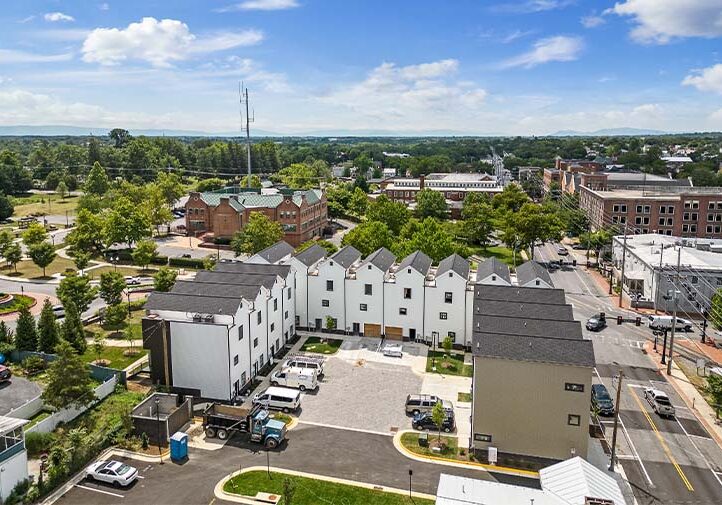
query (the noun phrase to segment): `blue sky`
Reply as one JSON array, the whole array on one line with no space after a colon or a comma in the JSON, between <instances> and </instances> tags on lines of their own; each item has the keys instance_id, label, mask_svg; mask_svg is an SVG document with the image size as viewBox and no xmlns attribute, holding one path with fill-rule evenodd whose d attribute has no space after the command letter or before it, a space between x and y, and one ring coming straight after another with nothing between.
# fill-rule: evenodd
<instances>
[{"instance_id":1,"label":"blue sky","mask_svg":"<svg viewBox=\"0 0 722 505\"><path fill-rule=\"evenodd\" d=\"M154 0L94 1L28 0L3 2L0 19L0 125L55 124L84 126L232 131L239 128L237 86L241 79L248 85L256 115L255 128L284 133L373 129L407 133L436 130L471 133L544 134L564 129L590 130L618 127L650 128L671 131L722 131L722 0L455 0L446 2L419 0Z\"/></svg>"}]
</instances>

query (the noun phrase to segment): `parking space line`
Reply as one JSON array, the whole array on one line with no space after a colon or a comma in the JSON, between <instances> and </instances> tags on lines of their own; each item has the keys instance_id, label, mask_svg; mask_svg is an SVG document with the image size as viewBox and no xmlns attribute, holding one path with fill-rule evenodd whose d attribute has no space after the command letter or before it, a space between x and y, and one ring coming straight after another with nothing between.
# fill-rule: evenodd
<instances>
[{"instance_id":1,"label":"parking space line","mask_svg":"<svg viewBox=\"0 0 722 505\"><path fill-rule=\"evenodd\" d=\"M690 492L694 492L694 489L671 452L666 442L659 431L646 409L637 395L634 391L634 389L630 387L630 392L655 433L666 455L677 471L682 481Z\"/></svg>"},{"instance_id":2,"label":"parking space line","mask_svg":"<svg viewBox=\"0 0 722 505\"><path fill-rule=\"evenodd\" d=\"M115 497L124 498L124 495L122 495L115 493L103 490L77 484L76 483L75 487L86 490L100 493L113 496Z\"/></svg>"},{"instance_id":3,"label":"parking space line","mask_svg":"<svg viewBox=\"0 0 722 505\"><path fill-rule=\"evenodd\" d=\"M704 462L715 478L722 487L722 481L716 473L712 467L707 459L692 439L690 435L676 416L675 415L675 420L688 438L690 442Z\"/></svg>"}]
</instances>

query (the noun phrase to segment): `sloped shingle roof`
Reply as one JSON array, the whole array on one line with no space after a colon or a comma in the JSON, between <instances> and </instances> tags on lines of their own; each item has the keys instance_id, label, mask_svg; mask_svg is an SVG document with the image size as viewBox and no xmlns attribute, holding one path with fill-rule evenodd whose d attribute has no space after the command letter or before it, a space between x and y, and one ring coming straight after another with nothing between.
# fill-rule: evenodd
<instances>
[{"instance_id":1,"label":"sloped shingle roof","mask_svg":"<svg viewBox=\"0 0 722 505\"><path fill-rule=\"evenodd\" d=\"M258 252L253 256L259 256L272 264L273 264L294 253L294 249L291 245L284 241L280 241Z\"/></svg>"},{"instance_id":2,"label":"sloped shingle roof","mask_svg":"<svg viewBox=\"0 0 722 505\"><path fill-rule=\"evenodd\" d=\"M440 261L436 274L440 275L448 271L452 270L462 277L467 279L469 273L470 265L467 260L455 253Z\"/></svg>"},{"instance_id":3,"label":"sloped shingle roof","mask_svg":"<svg viewBox=\"0 0 722 505\"><path fill-rule=\"evenodd\" d=\"M415 269L423 275L426 276L431 266L432 262L431 258L419 250L410 254L403 259L399 266L399 270L410 267Z\"/></svg>"},{"instance_id":4,"label":"sloped shingle roof","mask_svg":"<svg viewBox=\"0 0 722 505\"><path fill-rule=\"evenodd\" d=\"M395 260L395 256L392 252L387 249L382 247L369 255L364 261L362 265L369 263L374 265L382 271L385 272L394 264Z\"/></svg>"},{"instance_id":5,"label":"sloped shingle roof","mask_svg":"<svg viewBox=\"0 0 722 505\"><path fill-rule=\"evenodd\" d=\"M345 246L329 258L331 259L339 264L346 269L347 269L356 261L361 257L361 253L357 249L352 246Z\"/></svg>"},{"instance_id":6,"label":"sloped shingle roof","mask_svg":"<svg viewBox=\"0 0 722 505\"><path fill-rule=\"evenodd\" d=\"M477 268L476 279L477 283L485 279L494 274L503 279L509 283L511 282L509 267L506 264L494 257L491 257L480 263Z\"/></svg>"},{"instance_id":7,"label":"sloped shingle roof","mask_svg":"<svg viewBox=\"0 0 722 505\"><path fill-rule=\"evenodd\" d=\"M539 319L561 320L566 321L573 320L573 310L571 305L565 305L559 304L515 302L495 300L474 300L474 314L497 316L516 317Z\"/></svg>"},{"instance_id":8,"label":"sloped shingle roof","mask_svg":"<svg viewBox=\"0 0 722 505\"><path fill-rule=\"evenodd\" d=\"M315 244L310 247L295 255L294 257L299 261L308 267L321 260L326 256L326 249L317 244Z\"/></svg>"},{"instance_id":9,"label":"sloped shingle roof","mask_svg":"<svg viewBox=\"0 0 722 505\"><path fill-rule=\"evenodd\" d=\"M525 335L556 338L582 338L581 324L577 321L571 320L561 320L539 319L517 315L503 316L496 316L480 314L474 316L473 326L474 331L512 335Z\"/></svg>"},{"instance_id":10,"label":"sloped shingle roof","mask_svg":"<svg viewBox=\"0 0 722 505\"><path fill-rule=\"evenodd\" d=\"M288 274L290 270L290 265L260 264L246 263L234 261L218 261L214 268L214 272L232 272L237 273L264 274L273 273L285 278Z\"/></svg>"},{"instance_id":11,"label":"sloped shingle roof","mask_svg":"<svg viewBox=\"0 0 722 505\"><path fill-rule=\"evenodd\" d=\"M530 260L517 267L516 271L518 284L523 285L537 278L542 280L551 286L555 286L554 285L548 272L542 265L535 261Z\"/></svg>"},{"instance_id":12,"label":"sloped shingle roof","mask_svg":"<svg viewBox=\"0 0 722 505\"><path fill-rule=\"evenodd\" d=\"M541 362L591 367L595 365L593 346L590 340L555 338L535 336L509 335L492 333L474 332L472 343L472 351L474 356L507 359L519 361Z\"/></svg>"},{"instance_id":13,"label":"sloped shingle roof","mask_svg":"<svg viewBox=\"0 0 722 505\"><path fill-rule=\"evenodd\" d=\"M474 289L474 298L480 300L495 300L524 303L531 302L541 302L549 304L566 304L565 295L563 289L544 289L542 293L538 288L511 286L483 285L476 285Z\"/></svg>"}]
</instances>

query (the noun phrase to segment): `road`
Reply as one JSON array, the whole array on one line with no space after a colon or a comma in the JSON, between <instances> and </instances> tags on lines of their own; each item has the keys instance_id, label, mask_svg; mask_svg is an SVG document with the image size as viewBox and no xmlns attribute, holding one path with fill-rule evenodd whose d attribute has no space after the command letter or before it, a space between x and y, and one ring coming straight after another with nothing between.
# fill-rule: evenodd
<instances>
[{"instance_id":1,"label":"road","mask_svg":"<svg viewBox=\"0 0 722 505\"><path fill-rule=\"evenodd\" d=\"M584 330L585 337L593 341L597 365L593 382L605 384L612 394L616 389L616 382L613 378L621 368L624 377L620 407L621 430L618 437L620 461L640 505L661 504L709 505L722 503L722 450L690 411L663 374L659 373L652 359L641 348L652 332L645 326L636 327L633 323L616 324L616 314L628 316L633 313L616 308L616 299L601 290L583 266L573 267L569 266L552 272L551 277L556 287L566 289L568 302L573 305L575 317L583 323L593 314L603 311L607 314L609 326L596 334ZM652 387L666 391L678 415L672 419L664 419L653 412L643 396L643 387ZM547 245L535 248L535 259L542 262L557 258L557 246ZM613 422L611 418L602 421L605 432L610 441ZM580 255L576 257L580 263L584 257Z\"/></svg>"},{"instance_id":2,"label":"road","mask_svg":"<svg viewBox=\"0 0 722 505\"><path fill-rule=\"evenodd\" d=\"M327 240L340 248L343 237L351 230L357 226L357 223L344 219L338 218L334 220L339 224L343 226L343 228L341 228L331 237Z\"/></svg>"}]
</instances>

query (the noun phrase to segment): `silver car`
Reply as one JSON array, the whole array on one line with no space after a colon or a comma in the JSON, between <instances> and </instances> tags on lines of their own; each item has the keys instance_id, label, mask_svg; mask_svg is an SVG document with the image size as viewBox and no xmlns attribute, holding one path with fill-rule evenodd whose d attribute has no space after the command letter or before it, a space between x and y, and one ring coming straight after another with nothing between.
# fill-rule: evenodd
<instances>
[{"instance_id":1,"label":"silver car","mask_svg":"<svg viewBox=\"0 0 722 505\"><path fill-rule=\"evenodd\" d=\"M644 388L644 396L654 411L659 415L673 417L675 416L675 410L668 397L663 391L651 388Z\"/></svg>"}]
</instances>

